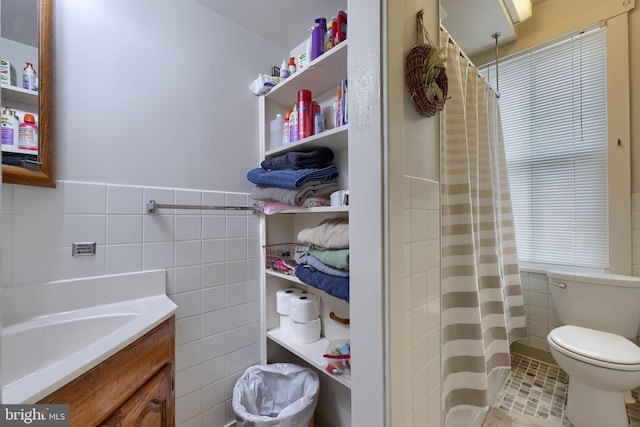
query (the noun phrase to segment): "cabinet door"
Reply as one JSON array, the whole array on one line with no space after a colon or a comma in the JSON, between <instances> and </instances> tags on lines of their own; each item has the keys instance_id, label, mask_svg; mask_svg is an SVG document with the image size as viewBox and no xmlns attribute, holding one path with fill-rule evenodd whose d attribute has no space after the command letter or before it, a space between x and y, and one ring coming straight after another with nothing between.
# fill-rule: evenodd
<instances>
[{"instance_id":1,"label":"cabinet door","mask_svg":"<svg viewBox=\"0 0 640 427\"><path fill-rule=\"evenodd\" d=\"M132 395L111 417L102 424L102 426L109 427L172 427L174 424L174 415L172 401L172 366L169 362L164 368L155 375Z\"/></svg>"}]
</instances>

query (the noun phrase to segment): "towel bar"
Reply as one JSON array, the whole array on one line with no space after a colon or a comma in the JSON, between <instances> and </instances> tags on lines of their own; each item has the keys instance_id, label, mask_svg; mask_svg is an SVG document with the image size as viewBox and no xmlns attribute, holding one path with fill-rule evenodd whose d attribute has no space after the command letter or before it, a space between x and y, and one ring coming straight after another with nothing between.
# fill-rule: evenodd
<instances>
[{"instance_id":1,"label":"towel bar","mask_svg":"<svg viewBox=\"0 0 640 427\"><path fill-rule=\"evenodd\" d=\"M170 209L185 209L208 210L231 210L252 211L256 213L260 211L254 206L218 206L196 205L187 205L165 204L156 203L156 200L147 200L147 213L157 213L157 209L161 209L165 208Z\"/></svg>"}]
</instances>

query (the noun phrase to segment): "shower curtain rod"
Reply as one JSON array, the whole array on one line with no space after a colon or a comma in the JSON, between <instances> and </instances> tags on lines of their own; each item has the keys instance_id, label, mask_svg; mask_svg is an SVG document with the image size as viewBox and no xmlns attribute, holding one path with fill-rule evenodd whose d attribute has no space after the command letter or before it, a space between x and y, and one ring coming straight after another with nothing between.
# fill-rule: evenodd
<instances>
[{"instance_id":1,"label":"shower curtain rod","mask_svg":"<svg viewBox=\"0 0 640 427\"><path fill-rule=\"evenodd\" d=\"M447 32L448 38L448 42L456 46L460 49L460 55L468 61L470 66L478 68L473 62L467 54L463 51L461 47L450 34L442 24L440 24L440 30ZM500 96L498 90L493 88L487 80L487 83L490 89L498 99ZM497 36L496 38L496 69L497 67L498 56L497 53ZM479 78L485 78L481 74L477 74ZM497 81L497 73L496 75L496 83ZM498 32L493 34L499 34Z\"/></svg>"}]
</instances>

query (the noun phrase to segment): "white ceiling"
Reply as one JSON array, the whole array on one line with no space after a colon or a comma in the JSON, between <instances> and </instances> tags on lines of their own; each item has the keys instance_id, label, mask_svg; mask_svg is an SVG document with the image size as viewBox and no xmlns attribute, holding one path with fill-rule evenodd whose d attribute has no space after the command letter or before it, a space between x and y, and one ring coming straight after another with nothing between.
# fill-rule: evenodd
<instances>
[{"instance_id":1,"label":"white ceiling","mask_svg":"<svg viewBox=\"0 0 640 427\"><path fill-rule=\"evenodd\" d=\"M314 26L314 18L325 18L329 20L336 15L338 10L347 10L347 0L285 0L271 1L237 0L224 1L218 0L192 0L215 12L288 49L293 48L305 40L309 34L308 29ZM300 19L299 12L302 8L305 12L305 16L310 19Z\"/></svg>"},{"instance_id":2,"label":"white ceiling","mask_svg":"<svg viewBox=\"0 0 640 427\"><path fill-rule=\"evenodd\" d=\"M451 36L467 55L471 56L489 49L495 48L495 40L491 35L497 32L502 33L498 38L499 44L515 41L515 33L511 22L504 11L501 0L440 0L441 16L441 22Z\"/></svg>"},{"instance_id":3,"label":"white ceiling","mask_svg":"<svg viewBox=\"0 0 640 427\"><path fill-rule=\"evenodd\" d=\"M1 0L1 20L0 25L2 37L35 47L38 47L38 0Z\"/></svg>"}]
</instances>

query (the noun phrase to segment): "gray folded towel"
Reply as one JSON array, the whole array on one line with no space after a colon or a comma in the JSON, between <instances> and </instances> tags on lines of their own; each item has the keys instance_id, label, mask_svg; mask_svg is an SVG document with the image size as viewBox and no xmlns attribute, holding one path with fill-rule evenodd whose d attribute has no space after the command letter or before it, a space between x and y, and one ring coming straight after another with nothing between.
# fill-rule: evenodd
<instances>
[{"instance_id":1,"label":"gray folded towel","mask_svg":"<svg viewBox=\"0 0 640 427\"><path fill-rule=\"evenodd\" d=\"M339 189L338 185L335 181L323 183L319 181L314 181L305 184L298 189L293 190L277 187L255 186L252 190L252 197L254 200L267 201L275 201L294 206L302 206L307 199L314 197L319 197L331 194Z\"/></svg>"}]
</instances>

